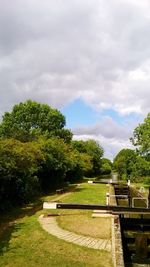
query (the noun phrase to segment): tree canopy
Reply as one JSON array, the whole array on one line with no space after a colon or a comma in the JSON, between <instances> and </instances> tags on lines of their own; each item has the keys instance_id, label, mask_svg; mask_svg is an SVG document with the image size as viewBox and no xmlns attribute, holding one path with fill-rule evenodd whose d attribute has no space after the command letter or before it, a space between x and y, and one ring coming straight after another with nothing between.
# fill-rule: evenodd
<instances>
[{"instance_id":1,"label":"tree canopy","mask_svg":"<svg viewBox=\"0 0 150 267\"><path fill-rule=\"evenodd\" d=\"M92 139L90 139L86 141L79 140L79 141L76 140L72 142L72 146L81 153L85 153L89 155L91 157L92 169L89 173L91 174L89 175L96 175L100 174L101 163L101 159L103 155L104 152L103 149L98 142Z\"/></svg>"},{"instance_id":2,"label":"tree canopy","mask_svg":"<svg viewBox=\"0 0 150 267\"><path fill-rule=\"evenodd\" d=\"M107 175L111 173L112 171L112 165L113 165L111 161L110 160L106 158L102 158L101 162L101 166L100 171L102 175Z\"/></svg>"},{"instance_id":3,"label":"tree canopy","mask_svg":"<svg viewBox=\"0 0 150 267\"><path fill-rule=\"evenodd\" d=\"M58 136L65 139L66 141L70 141L72 137L72 133L68 130L64 128L66 122L64 116L57 110L52 108L46 104L42 104L29 100L23 103L20 103L14 106L11 112L6 112L3 116L2 122L0 125L0 136L7 138L13 138L25 142L34 140L37 136L44 135L48 137L54 136Z\"/></svg>"},{"instance_id":4,"label":"tree canopy","mask_svg":"<svg viewBox=\"0 0 150 267\"><path fill-rule=\"evenodd\" d=\"M11 139L2 139L0 142L0 210L13 205L16 204L26 203L31 197L39 192L39 181L37 176L41 163L44 159L42 153L38 144L33 143L29 142L27 143L23 143L17 140Z\"/></svg>"},{"instance_id":5,"label":"tree canopy","mask_svg":"<svg viewBox=\"0 0 150 267\"><path fill-rule=\"evenodd\" d=\"M58 110L54 109L47 105L28 100L26 102L15 105L11 112L6 112L3 117L0 127L0 211L12 206L29 202L34 195L38 194L48 192L60 187L65 186L66 182L76 182L83 178L86 175L95 175L100 174L101 160L103 153L103 149L95 140L81 141L72 141L72 135L71 131L65 128L65 118Z\"/></svg>"},{"instance_id":6,"label":"tree canopy","mask_svg":"<svg viewBox=\"0 0 150 267\"><path fill-rule=\"evenodd\" d=\"M122 149L116 156L113 163L115 168L117 171L119 175L119 177L125 179L130 178L131 175L134 169L134 168L136 161L137 155L135 151L131 149Z\"/></svg>"},{"instance_id":7,"label":"tree canopy","mask_svg":"<svg viewBox=\"0 0 150 267\"><path fill-rule=\"evenodd\" d=\"M132 136L131 140L133 144L133 145L137 147L137 150L141 155L146 156L150 161L150 114L149 112L143 123L139 124L138 127L136 127L133 133L133 138Z\"/></svg>"}]
</instances>

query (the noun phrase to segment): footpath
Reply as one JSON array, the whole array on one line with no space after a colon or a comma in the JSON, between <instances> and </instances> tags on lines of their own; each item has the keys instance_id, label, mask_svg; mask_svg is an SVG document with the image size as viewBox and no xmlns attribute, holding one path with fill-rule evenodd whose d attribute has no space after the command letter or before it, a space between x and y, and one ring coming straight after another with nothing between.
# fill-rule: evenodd
<instances>
[{"instance_id":1,"label":"footpath","mask_svg":"<svg viewBox=\"0 0 150 267\"><path fill-rule=\"evenodd\" d=\"M40 223L44 230L48 232L50 234L65 241L73 243L78 245L83 246L90 248L101 250L111 251L111 240L105 239L94 238L81 235L62 229L58 224L56 220L56 217L50 216L52 217L44 217L44 215L40 215L39 220Z\"/></svg>"}]
</instances>

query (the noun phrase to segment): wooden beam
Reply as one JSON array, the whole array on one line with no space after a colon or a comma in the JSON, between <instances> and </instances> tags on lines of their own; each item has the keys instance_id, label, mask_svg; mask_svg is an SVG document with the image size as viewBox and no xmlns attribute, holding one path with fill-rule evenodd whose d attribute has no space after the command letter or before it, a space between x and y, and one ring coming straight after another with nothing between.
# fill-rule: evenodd
<instances>
[{"instance_id":1,"label":"wooden beam","mask_svg":"<svg viewBox=\"0 0 150 267\"><path fill-rule=\"evenodd\" d=\"M131 208L133 207L119 206L111 206L91 204L80 204L68 203L64 203L44 202L43 207L43 208L50 209L75 209L92 210L99 210L104 211L104 210L108 212L108 211L113 214L150 214L150 208L141 208L137 207Z\"/></svg>"}]
</instances>

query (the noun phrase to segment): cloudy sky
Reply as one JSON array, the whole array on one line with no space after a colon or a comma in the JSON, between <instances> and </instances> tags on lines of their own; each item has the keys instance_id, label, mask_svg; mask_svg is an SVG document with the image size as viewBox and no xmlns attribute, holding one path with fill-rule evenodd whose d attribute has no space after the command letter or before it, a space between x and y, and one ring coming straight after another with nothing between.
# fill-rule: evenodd
<instances>
[{"instance_id":1,"label":"cloudy sky","mask_svg":"<svg viewBox=\"0 0 150 267\"><path fill-rule=\"evenodd\" d=\"M14 104L27 99L31 99L45 103L59 109L66 117L67 125L73 132L76 139L96 138L105 149L105 156L112 158L120 149L131 146L129 139L132 135L133 130L149 112L150 88L150 0L144 0L45 0L0 0L0 114L10 110Z\"/></svg>"}]
</instances>

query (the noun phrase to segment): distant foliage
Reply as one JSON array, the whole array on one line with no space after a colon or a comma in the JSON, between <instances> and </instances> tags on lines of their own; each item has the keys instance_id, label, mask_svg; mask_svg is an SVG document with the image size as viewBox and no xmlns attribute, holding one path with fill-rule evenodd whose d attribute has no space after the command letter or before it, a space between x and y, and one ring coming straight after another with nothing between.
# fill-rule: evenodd
<instances>
[{"instance_id":1,"label":"distant foliage","mask_svg":"<svg viewBox=\"0 0 150 267\"><path fill-rule=\"evenodd\" d=\"M29 202L32 198L38 194L52 191L53 190L65 186L67 182L73 183L81 180L86 175L96 175L100 173L101 161L103 153L103 149L95 140L81 141L72 141L72 135L71 131L65 128L65 117L57 110L52 108L47 105L28 100L29 101L15 105L11 112L6 112L3 117L0 127L0 211L7 209L15 205L19 205Z\"/></svg>"},{"instance_id":2,"label":"distant foliage","mask_svg":"<svg viewBox=\"0 0 150 267\"><path fill-rule=\"evenodd\" d=\"M111 174L112 170L112 165L113 165L111 161L110 160L106 158L102 158L101 162L101 166L100 171L102 175L107 175Z\"/></svg>"},{"instance_id":3,"label":"distant foliage","mask_svg":"<svg viewBox=\"0 0 150 267\"><path fill-rule=\"evenodd\" d=\"M132 174L135 169L136 159L137 159L137 155L135 151L130 149L122 149L116 156L114 160L114 167L117 171L120 178L126 179L130 178Z\"/></svg>"},{"instance_id":4,"label":"distant foliage","mask_svg":"<svg viewBox=\"0 0 150 267\"><path fill-rule=\"evenodd\" d=\"M101 163L101 159L103 155L104 152L102 147L99 144L99 143L92 139L85 141L77 141L77 140L72 142L72 144L73 148L80 152L88 155L91 162L91 169L88 168L87 172L86 174L90 176L95 176L100 174Z\"/></svg>"},{"instance_id":5,"label":"distant foliage","mask_svg":"<svg viewBox=\"0 0 150 267\"><path fill-rule=\"evenodd\" d=\"M150 112L145 119L144 122L138 125L133 132L133 136L131 139L133 145L135 146L136 150L126 149L121 150L115 158L114 161L114 166L118 173L120 178L124 178L125 179L129 178L135 181L150 181L149 176L150 178Z\"/></svg>"},{"instance_id":6,"label":"distant foliage","mask_svg":"<svg viewBox=\"0 0 150 267\"><path fill-rule=\"evenodd\" d=\"M140 155L145 157L149 162L150 160L150 114L149 112L143 123L139 124L139 126L135 128L134 132L133 133L133 138L132 136L131 140L133 144L133 145L137 147L137 150Z\"/></svg>"}]
</instances>

